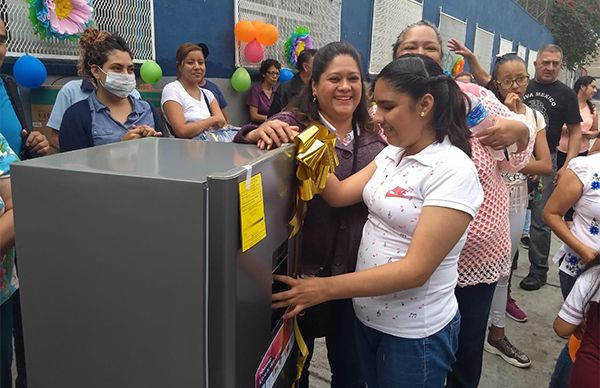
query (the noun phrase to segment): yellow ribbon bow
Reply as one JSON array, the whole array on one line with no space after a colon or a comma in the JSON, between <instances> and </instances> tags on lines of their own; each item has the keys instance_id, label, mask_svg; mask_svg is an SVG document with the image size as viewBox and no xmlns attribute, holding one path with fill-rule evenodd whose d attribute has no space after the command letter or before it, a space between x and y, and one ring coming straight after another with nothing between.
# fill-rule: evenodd
<instances>
[{"instance_id":1,"label":"yellow ribbon bow","mask_svg":"<svg viewBox=\"0 0 600 388\"><path fill-rule=\"evenodd\" d=\"M327 128L321 125L313 125L300 133L294 140L297 150L297 154L296 158L299 162L297 167L296 176L298 180L298 191L296 200L295 213L289 224L293 228L290 237L293 237L299 230L303 222L306 211L306 202L312 199L315 194L319 194L325 187L327 178L330 173L334 173L336 167L339 163L335 150L336 135L329 132Z\"/></svg>"}]
</instances>

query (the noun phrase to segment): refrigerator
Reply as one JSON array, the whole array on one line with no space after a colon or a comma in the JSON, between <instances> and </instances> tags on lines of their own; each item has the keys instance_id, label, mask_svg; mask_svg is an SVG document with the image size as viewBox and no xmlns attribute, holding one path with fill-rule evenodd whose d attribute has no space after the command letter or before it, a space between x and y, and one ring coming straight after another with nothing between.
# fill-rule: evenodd
<instances>
[{"instance_id":1,"label":"refrigerator","mask_svg":"<svg viewBox=\"0 0 600 388\"><path fill-rule=\"evenodd\" d=\"M291 386L297 353L292 325L280 319L284 311L271 309L271 292L286 288L272 282L272 273L295 274L299 245L296 238L288 238L296 193L294 145L286 145L273 151L259 151L256 146L165 138L145 138L44 157L14 164L12 169L15 227L28 380L30 388L272 387ZM253 231L241 230L242 216Z\"/></svg>"}]
</instances>

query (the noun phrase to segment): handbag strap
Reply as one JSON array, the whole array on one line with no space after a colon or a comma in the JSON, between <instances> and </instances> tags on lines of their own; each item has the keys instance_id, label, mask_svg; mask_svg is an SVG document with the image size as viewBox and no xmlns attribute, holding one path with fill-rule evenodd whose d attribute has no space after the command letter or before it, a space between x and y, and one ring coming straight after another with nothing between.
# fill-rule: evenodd
<instances>
[{"instance_id":1,"label":"handbag strap","mask_svg":"<svg viewBox=\"0 0 600 388\"><path fill-rule=\"evenodd\" d=\"M201 87L200 90L202 94L204 100L210 115L211 117L213 114L213 113L211 109L209 101L204 91L203 91Z\"/></svg>"}]
</instances>

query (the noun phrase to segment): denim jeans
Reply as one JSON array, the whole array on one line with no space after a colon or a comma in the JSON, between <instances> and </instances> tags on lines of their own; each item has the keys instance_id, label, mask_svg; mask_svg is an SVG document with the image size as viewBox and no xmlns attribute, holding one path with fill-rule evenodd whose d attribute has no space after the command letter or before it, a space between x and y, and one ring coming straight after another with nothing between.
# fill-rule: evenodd
<instances>
[{"instance_id":1,"label":"denim jeans","mask_svg":"<svg viewBox=\"0 0 600 388\"><path fill-rule=\"evenodd\" d=\"M442 387L455 359L455 355L458 345L458 336L460 325L460 313L457 313L451 322L438 332L428 337L420 339L403 338L387 334L368 327L359 322L357 324L357 342L360 356L367 382L368 388L425 387Z\"/></svg>"},{"instance_id":2,"label":"denim jeans","mask_svg":"<svg viewBox=\"0 0 600 388\"><path fill-rule=\"evenodd\" d=\"M492 299L496 285L496 283L490 284L481 283L476 285L463 287L456 286L455 293L458 301L461 318L461 323L459 339L459 348L456 356L457 360L452 366L452 371L448 376L446 388L477 388L481 374L483 353L483 349L487 328L487 323Z\"/></svg>"},{"instance_id":3,"label":"denim jeans","mask_svg":"<svg viewBox=\"0 0 600 388\"><path fill-rule=\"evenodd\" d=\"M358 354L355 331L358 320L355 315L351 299L336 300L329 304L332 311L332 330L325 337L327 349L327 354L331 372L331 388L361 388L365 387L365 381ZM313 353L315 338L303 337L309 351L308 357L305 362L301 377L298 384L299 388L309 388L309 368Z\"/></svg>"},{"instance_id":4,"label":"denim jeans","mask_svg":"<svg viewBox=\"0 0 600 388\"><path fill-rule=\"evenodd\" d=\"M531 208L531 215L529 255L530 266L529 273L537 277L545 280L547 275L548 267L548 258L550 250L551 234L550 228L545 222L543 218L543 210L553 190L553 182L556 171L557 156L555 151L551 153L553 169L551 174L546 176L541 177L543 186L542 197L540 201L533 201Z\"/></svg>"}]
</instances>

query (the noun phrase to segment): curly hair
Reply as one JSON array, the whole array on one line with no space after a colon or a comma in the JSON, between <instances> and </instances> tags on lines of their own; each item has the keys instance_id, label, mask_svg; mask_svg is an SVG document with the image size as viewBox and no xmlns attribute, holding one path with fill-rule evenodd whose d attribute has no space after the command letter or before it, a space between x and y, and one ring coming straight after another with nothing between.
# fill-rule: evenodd
<instances>
[{"instance_id":1,"label":"curly hair","mask_svg":"<svg viewBox=\"0 0 600 388\"><path fill-rule=\"evenodd\" d=\"M265 76L269 68L273 66L274 67L278 70L282 69L281 68L281 63L274 59L266 59L261 62L259 72L263 78Z\"/></svg>"},{"instance_id":2,"label":"curly hair","mask_svg":"<svg viewBox=\"0 0 600 388\"><path fill-rule=\"evenodd\" d=\"M81 51L80 60L78 64L78 74L89 79L90 81L95 82L94 78L91 73L91 66L95 65L102 67L106 62L111 51L115 50L127 52L132 59L133 57L131 51L124 39L116 34L103 31L93 28L87 28L84 32L79 41Z\"/></svg>"}]
</instances>

